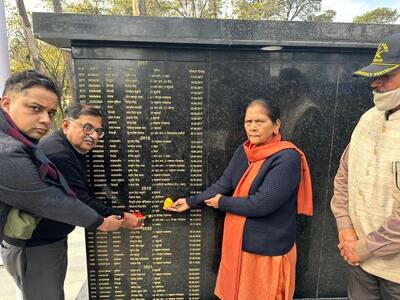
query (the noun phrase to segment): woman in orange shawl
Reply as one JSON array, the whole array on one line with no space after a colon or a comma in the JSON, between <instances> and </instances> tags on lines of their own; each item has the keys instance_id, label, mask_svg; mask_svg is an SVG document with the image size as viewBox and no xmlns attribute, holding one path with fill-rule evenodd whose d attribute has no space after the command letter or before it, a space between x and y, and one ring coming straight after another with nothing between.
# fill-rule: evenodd
<instances>
[{"instance_id":1,"label":"woman in orange shawl","mask_svg":"<svg viewBox=\"0 0 400 300\"><path fill-rule=\"evenodd\" d=\"M180 212L206 205L226 212L224 228L221 259L215 291L215 295L224 300L249 299L276 300L289 300L293 298L295 283L296 249L295 241L296 223L296 213L312 215L312 198L310 172L304 154L292 143L281 140L280 130L279 108L264 99L255 99L247 106L244 125L248 140L238 148L221 178L202 193L196 196L178 199L166 210Z\"/></svg>"}]
</instances>

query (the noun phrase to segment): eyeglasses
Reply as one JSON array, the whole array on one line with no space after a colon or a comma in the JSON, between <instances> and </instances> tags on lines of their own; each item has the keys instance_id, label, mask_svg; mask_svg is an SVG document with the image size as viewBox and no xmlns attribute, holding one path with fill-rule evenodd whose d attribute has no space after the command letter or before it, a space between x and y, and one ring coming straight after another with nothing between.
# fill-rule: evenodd
<instances>
[{"instance_id":1,"label":"eyeglasses","mask_svg":"<svg viewBox=\"0 0 400 300\"><path fill-rule=\"evenodd\" d=\"M90 135L94 133L92 132L96 132L99 138L100 138L104 137L104 133L102 128L95 128L90 124L88 123L82 124L72 119L69 119L70 121L79 125L82 127L84 133L88 135Z\"/></svg>"},{"instance_id":2,"label":"eyeglasses","mask_svg":"<svg viewBox=\"0 0 400 300\"><path fill-rule=\"evenodd\" d=\"M398 173L399 165L400 167L400 163L399 161L395 161L395 163L393 160L392 165L392 173L394 173L395 184L398 190L399 189L400 191L400 180L399 176L400 177Z\"/></svg>"}]
</instances>

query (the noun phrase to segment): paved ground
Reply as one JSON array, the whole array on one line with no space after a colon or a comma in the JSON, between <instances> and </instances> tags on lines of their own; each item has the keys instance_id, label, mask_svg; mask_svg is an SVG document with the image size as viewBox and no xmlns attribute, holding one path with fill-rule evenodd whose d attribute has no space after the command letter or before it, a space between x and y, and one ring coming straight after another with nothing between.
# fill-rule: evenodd
<instances>
[{"instance_id":1,"label":"paved ground","mask_svg":"<svg viewBox=\"0 0 400 300\"><path fill-rule=\"evenodd\" d=\"M84 236L84 230L81 228L77 228L69 236L69 252L68 250L69 261L67 275L65 283L65 292L66 300L75 300L86 278L87 273L86 272L85 247ZM16 300L16 290L12 279L5 270L4 266L0 266L0 300Z\"/></svg>"},{"instance_id":2,"label":"paved ground","mask_svg":"<svg viewBox=\"0 0 400 300\"><path fill-rule=\"evenodd\" d=\"M66 300L88 300L87 289L81 289L87 277L86 270L84 231L82 228L77 228L73 233L69 235L69 261L66 281L65 284L65 292ZM0 300L16 300L16 292L14 284L11 278L6 271L3 266L0 266ZM331 298L331 300L344 300L348 298ZM318 300L316 299L308 299L311 300Z\"/></svg>"}]
</instances>

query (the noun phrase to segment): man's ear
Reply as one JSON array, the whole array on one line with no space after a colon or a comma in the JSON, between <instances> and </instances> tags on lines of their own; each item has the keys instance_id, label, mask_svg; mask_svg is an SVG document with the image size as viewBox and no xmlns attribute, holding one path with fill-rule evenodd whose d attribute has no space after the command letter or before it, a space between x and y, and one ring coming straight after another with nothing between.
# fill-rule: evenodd
<instances>
[{"instance_id":1,"label":"man's ear","mask_svg":"<svg viewBox=\"0 0 400 300\"><path fill-rule=\"evenodd\" d=\"M11 99L10 96L3 96L1 99L0 104L1 108L5 110L7 112L9 112L9 107Z\"/></svg>"},{"instance_id":2,"label":"man's ear","mask_svg":"<svg viewBox=\"0 0 400 300\"><path fill-rule=\"evenodd\" d=\"M63 131L65 135L67 130L68 130L70 123L71 122L67 119L63 119L61 126L61 127Z\"/></svg>"}]
</instances>

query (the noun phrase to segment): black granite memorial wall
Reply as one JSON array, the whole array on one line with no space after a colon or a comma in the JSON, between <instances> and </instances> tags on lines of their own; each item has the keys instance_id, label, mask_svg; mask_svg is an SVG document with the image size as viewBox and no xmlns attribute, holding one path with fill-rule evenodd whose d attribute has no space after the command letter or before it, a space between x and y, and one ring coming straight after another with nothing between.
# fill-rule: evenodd
<instances>
[{"instance_id":1,"label":"black granite memorial wall","mask_svg":"<svg viewBox=\"0 0 400 300\"><path fill-rule=\"evenodd\" d=\"M310 164L313 181L315 214L313 218L298 217L298 252L296 297L317 299L345 297L346 293L347 270L338 252L336 227L329 204L332 193L332 181L337 169L340 156L360 115L372 105L368 80L351 78L352 72L370 61L377 41L386 34L400 30L394 26L373 26L342 24L328 24L200 20L44 14L34 14L34 31L38 37L58 47L71 47L74 60L79 101L94 104L103 111L106 134L100 146L93 151L88 160L88 180L99 198L111 205L139 210L148 217L144 231L122 231L113 233L87 232L87 251L89 294L92 299L213 299L213 291L220 254L223 214L208 208L172 215L162 210L164 199L168 196L175 198L196 194L220 177L234 151L245 139L243 127L244 106L255 97L269 98L278 102L282 112L283 136L303 149ZM273 52L260 50L267 45L281 46L282 50Z\"/></svg>"}]
</instances>

